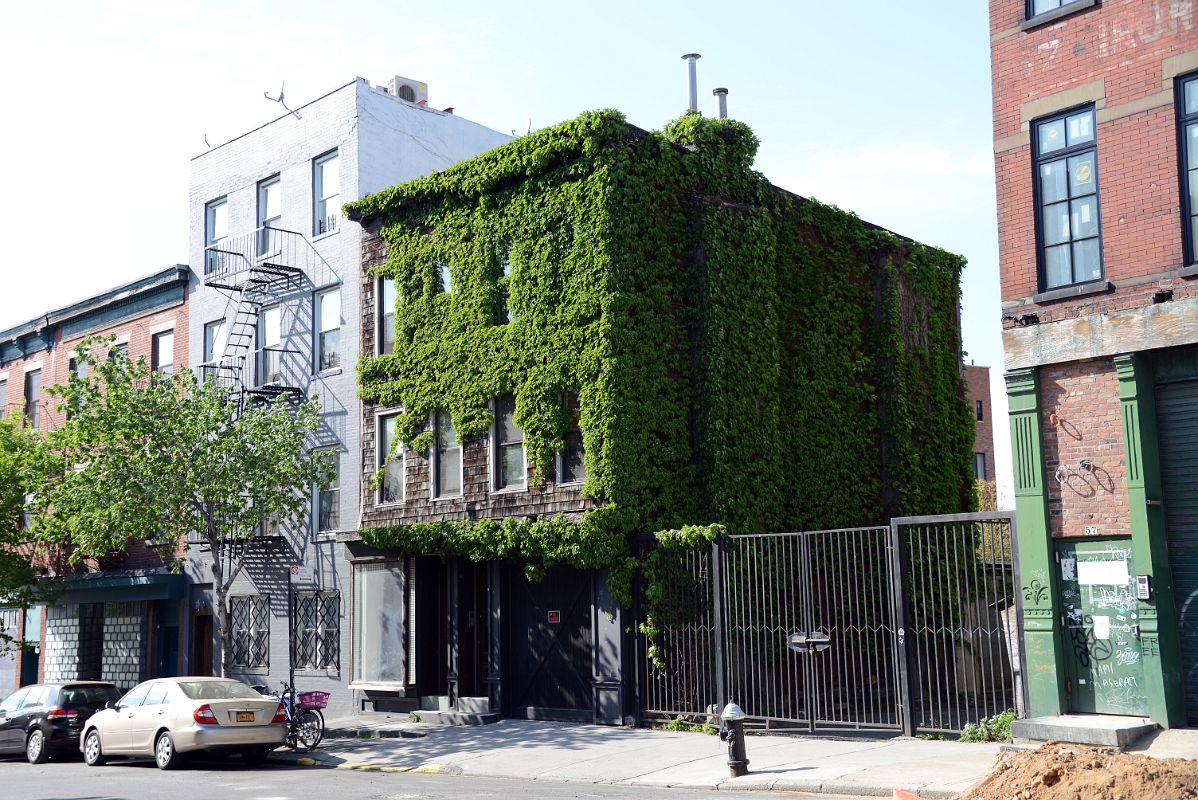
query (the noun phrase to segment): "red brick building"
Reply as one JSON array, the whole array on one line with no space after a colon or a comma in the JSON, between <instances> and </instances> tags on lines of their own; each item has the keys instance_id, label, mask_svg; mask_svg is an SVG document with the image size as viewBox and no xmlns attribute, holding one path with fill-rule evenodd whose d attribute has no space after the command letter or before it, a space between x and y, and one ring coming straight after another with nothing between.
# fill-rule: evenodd
<instances>
[{"instance_id":1,"label":"red brick building","mask_svg":"<svg viewBox=\"0 0 1198 800\"><path fill-rule=\"evenodd\" d=\"M1006 381L1010 400L1028 670L1032 714L1083 712L1145 716L1162 725L1198 724L1198 484L1194 479L1198 439L1198 56L1198 29L1193 4L1144 0L991 0L992 78Z\"/></svg>"},{"instance_id":2,"label":"red brick building","mask_svg":"<svg viewBox=\"0 0 1198 800\"><path fill-rule=\"evenodd\" d=\"M990 387L990 368L985 366L966 365L964 369L969 395L970 407L973 411L975 422L975 438L973 452L975 477L978 480L995 482L995 454L993 424L993 411Z\"/></svg>"},{"instance_id":3,"label":"red brick building","mask_svg":"<svg viewBox=\"0 0 1198 800\"><path fill-rule=\"evenodd\" d=\"M100 561L90 560L67 574L54 575L53 566L45 570L61 593L52 605L24 609L0 609L6 628L12 624L18 638L38 645L0 658L0 696L18 686L44 680L105 679L127 688L149 676L176 674L180 664L177 638L183 605L180 601L184 578L171 573L158 550L142 542L129 542L126 551ZM73 349L86 336L113 336L117 350L135 360L143 356L156 371L173 371L187 366L188 340L187 291L190 272L186 266L174 266L0 331L0 406L4 415L22 411L34 426L45 431L60 426L64 420L47 388L66 382L74 366Z\"/></svg>"}]
</instances>

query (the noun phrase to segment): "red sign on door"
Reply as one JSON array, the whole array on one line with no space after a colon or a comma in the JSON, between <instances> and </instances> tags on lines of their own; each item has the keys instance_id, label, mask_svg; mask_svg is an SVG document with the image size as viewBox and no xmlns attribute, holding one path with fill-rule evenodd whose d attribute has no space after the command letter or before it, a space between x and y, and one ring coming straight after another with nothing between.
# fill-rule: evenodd
<instances>
[{"instance_id":1,"label":"red sign on door","mask_svg":"<svg viewBox=\"0 0 1198 800\"><path fill-rule=\"evenodd\" d=\"M548 622L551 624L556 624L560 623L561 619L560 611L556 610L549 610L548 613Z\"/></svg>"}]
</instances>

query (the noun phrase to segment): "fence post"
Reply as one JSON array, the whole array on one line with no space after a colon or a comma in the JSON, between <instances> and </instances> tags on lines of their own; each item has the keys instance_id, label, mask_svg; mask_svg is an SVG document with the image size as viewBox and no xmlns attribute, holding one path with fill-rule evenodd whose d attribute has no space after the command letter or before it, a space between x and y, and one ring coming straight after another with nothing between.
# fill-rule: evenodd
<instances>
[{"instance_id":1,"label":"fence post","mask_svg":"<svg viewBox=\"0 0 1198 800\"><path fill-rule=\"evenodd\" d=\"M917 727L914 710L914 695L912 683L911 644L912 632L910 622L907 578L909 570L907 549L903 540L900 524L892 518L890 525L891 586L894 605L894 622L896 629L899 692L904 735L914 737Z\"/></svg>"},{"instance_id":2,"label":"fence post","mask_svg":"<svg viewBox=\"0 0 1198 800\"><path fill-rule=\"evenodd\" d=\"M725 671L724 638L724 586L725 572L723 538L716 538L712 544L711 556L712 561L713 611L714 621L714 649L716 665L716 675L717 704L721 709L728 700Z\"/></svg>"}]
</instances>

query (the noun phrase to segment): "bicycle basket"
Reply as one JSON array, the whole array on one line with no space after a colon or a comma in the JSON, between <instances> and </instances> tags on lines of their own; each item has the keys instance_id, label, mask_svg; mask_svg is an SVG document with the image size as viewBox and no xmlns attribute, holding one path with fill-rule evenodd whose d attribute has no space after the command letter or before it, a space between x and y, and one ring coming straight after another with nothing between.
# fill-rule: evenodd
<instances>
[{"instance_id":1,"label":"bicycle basket","mask_svg":"<svg viewBox=\"0 0 1198 800\"><path fill-rule=\"evenodd\" d=\"M319 691L297 692L298 705L300 709L322 709L326 707L330 693Z\"/></svg>"}]
</instances>

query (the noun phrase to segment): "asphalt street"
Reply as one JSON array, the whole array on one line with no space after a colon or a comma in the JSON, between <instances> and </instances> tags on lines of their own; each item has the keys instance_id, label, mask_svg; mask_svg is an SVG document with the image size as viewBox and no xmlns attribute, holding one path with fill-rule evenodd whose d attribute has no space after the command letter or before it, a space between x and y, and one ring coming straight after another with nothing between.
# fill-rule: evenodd
<instances>
[{"instance_id":1,"label":"asphalt street","mask_svg":"<svg viewBox=\"0 0 1198 800\"><path fill-rule=\"evenodd\" d=\"M677 800L729 800L726 792L556 782L390 773L287 765L271 763L255 768L241 766L236 760L194 762L177 771L159 771L151 761L114 761L105 766L88 768L81 761L51 762L37 767L15 757L0 760L0 797L4 800L331 800L416 800L481 800L513 797L594 800L673 798ZM793 797L808 800L866 800L856 797L779 793L737 792L735 798Z\"/></svg>"}]
</instances>

